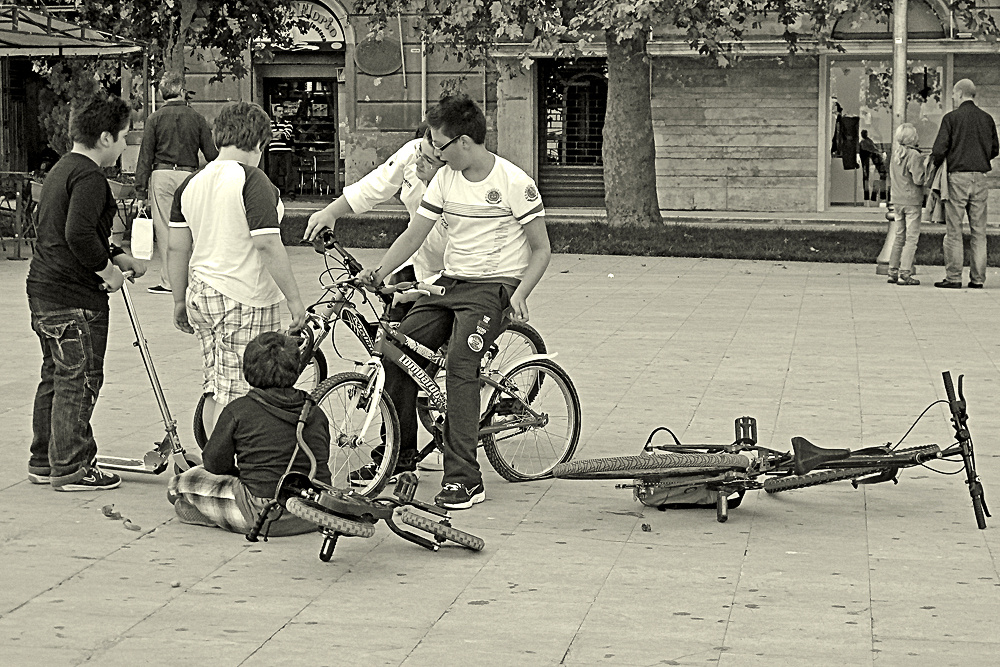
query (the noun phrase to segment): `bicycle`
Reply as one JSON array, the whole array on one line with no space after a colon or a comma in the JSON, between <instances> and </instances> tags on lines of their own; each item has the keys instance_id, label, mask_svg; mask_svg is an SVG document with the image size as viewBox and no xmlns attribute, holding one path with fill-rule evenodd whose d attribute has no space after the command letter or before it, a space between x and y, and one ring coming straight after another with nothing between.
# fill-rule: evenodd
<instances>
[{"instance_id":1,"label":"bicycle","mask_svg":"<svg viewBox=\"0 0 1000 667\"><path fill-rule=\"evenodd\" d=\"M887 482L898 483L899 470L919 466L946 474L927 465L929 461L961 459L978 529L986 529L986 518L991 516L985 503L982 484L976 472L973 443L968 428L967 404L963 392L963 376L959 375L957 395L950 372L945 371L942 375L948 400L932 402L897 443L857 450L819 448L800 436L792 439L792 454L757 445L756 421L750 417L741 417L735 422L736 438L730 445L683 445L668 428L659 427L650 434L640 455L570 461L554 466L553 477L568 479L633 479L632 484L620 484L615 488L631 488L639 501L656 507L675 490L705 489L715 503L718 522L726 522L733 493L741 500L747 490L761 489L770 494L850 479L854 486ZM905 448L899 446L919 420L936 404L948 402L956 442L943 448L936 444ZM662 430L671 434L674 443L666 445L652 445L653 437Z\"/></svg>"},{"instance_id":2,"label":"bicycle","mask_svg":"<svg viewBox=\"0 0 1000 667\"><path fill-rule=\"evenodd\" d=\"M392 496L371 498L316 481L317 460L303 439L303 429L313 404L310 399L302 408L296 430L296 445L285 473L279 480L274 499L265 506L252 529L245 537L249 541L267 540L267 531L272 517L282 510L318 525L324 538L319 553L320 561L330 561L340 536L373 537L377 521L384 521L395 535L435 552L448 540L474 551L481 551L486 544L481 538L453 527L447 511L414 499L418 478L412 473L403 473L399 478ZM300 450L310 461L309 475L290 470ZM405 524L432 533L434 541L403 529L396 523L396 519ZM428 517L413 510L432 515Z\"/></svg>"},{"instance_id":3,"label":"bicycle","mask_svg":"<svg viewBox=\"0 0 1000 667\"><path fill-rule=\"evenodd\" d=\"M376 342L362 372L344 372L322 381L313 393L314 400L328 416L332 432L330 467L335 486L356 485L359 495L372 496L378 493L393 474L400 447L398 418L389 396L384 393L384 359L401 367L426 394L426 419L434 440L418 452L418 460L441 446L447 403L445 392L435 378L444 361L440 350L432 350L393 328L388 322L379 319ZM489 363L481 370L482 404L479 439L493 468L506 480L516 482L548 478L554 465L570 459L577 448L581 428L579 396L568 374L546 352L516 359L500 368ZM355 276L335 280L333 288L341 292L337 304L351 303L355 293L364 288ZM370 463L376 463L371 480L350 480L350 473ZM382 289L389 294L415 287L406 283ZM417 364L403 348L426 360L426 365ZM417 289L433 289L433 286L417 285ZM352 312L344 305L341 312Z\"/></svg>"},{"instance_id":4,"label":"bicycle","mask_svg":"<svg viewBox=\"0 0 1000 667\"><path fill-rule=\"evenodd\" d=\"M344 358L336 343L336 325L342 322L362 346L367 358L374 353L379 328L377 322L389 315L394 293L409 289L427 292L431 286L408 282L374 293L383 311L380 318L375 304L361 291L361 306L368 306L374 318L368 319L354 302L355 290L342 290L336 280L345 276L356 277L363 269L361 263L338 242L333 231L325 229L313 243L314 249L324 256L325 268L318 279L325 293L307 309L305 326L300 333L303 367L295 386L310 393L328 376L329 363L320 346L329 337L337 356ZM489 348L483 358L482 371L507 366L516 360L546 353L546 346L540 333L527 323L508 322L506 329ZM433 433L433 423L440 417L424 393L420 393L417 403L419 421L429 433ZM196 444L203 448L208 438L204 428L203 413L207 395L203 395L194 410L193 427ZM425 370L441 382L444 376L445 347L439 356ZM363 361L354 361L359 367Z\"/></svg>"}]
</instances>

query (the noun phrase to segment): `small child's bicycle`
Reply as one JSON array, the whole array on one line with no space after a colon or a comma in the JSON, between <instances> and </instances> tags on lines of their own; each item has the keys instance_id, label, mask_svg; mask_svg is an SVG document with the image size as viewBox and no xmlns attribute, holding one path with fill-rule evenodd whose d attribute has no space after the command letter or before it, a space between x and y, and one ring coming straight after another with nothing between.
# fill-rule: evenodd
<instances>
[{"instance_id":1,"label":"small child's bicycle","mask_svg":"<svg viewBox=\"0 0 1000 667\"><path fill-rule=\"evenodd\" d=\"M936 460L961 460L978 527L986 529L986 518L991 516L985 503L982 484L976 472L973 444L967 425L968 418L963 390L963 376L959 375L957 396L950 372L945 371L943 376L956 442L944 448L935 444L899 449L905 434L897 444L855 450L819 448L800 436L792 439L793 453L776 451L757 444L756 421L749 416L736 419L736 438L731 445L684 445L665 427L656 428L650 435L640 455L570 461L554 466L553 476L566 479L633 479L632 484L619 484L616 488L632 488L636 498L644 504L662 508L689 505L685 501L696 497L698 504L715 503L718 522L726 522L730 505L736 507L746 491L763 488L768 494L849 479L854 486L892 481L897 484L900 469L921 466L947 475L926 464ZM652 445L653 437L662 430L671 434L674 443L666 445ZM922 412L917 422L935 405L943 401L935 401Z\"/></svg>"},{"instance_id":2,"label":"small child's bicycle","mask_svg":"<svg viewBox=\"0 0 1000 667\"><path fill-rule=\"evenodd\" d=\"M247 538L250 542L257 542L261 535L266 542L268 522L282 510L318 525L324 538L319 554L320 561L329 562L340 536L370 537L374 535L376 523L382 519L397 536L436 552L442 544L449 540L474 551L481 551L486 544L481 538L452 527L449 512L414 499L418 479L414 473L405 473L399 476L393 495L374 498L326 485L316 480L317 459L304 441L303 430L310 410L314 409L312 401L307 401L300 415L296 431L297 442L286 472L279 481L275 498L265 507ZM290 471L299 451L303 451L311 463L309 475ZM396 522L397 518L400 522L433 534L434 541L403 529Z\"/></svg>"}]
</instances>

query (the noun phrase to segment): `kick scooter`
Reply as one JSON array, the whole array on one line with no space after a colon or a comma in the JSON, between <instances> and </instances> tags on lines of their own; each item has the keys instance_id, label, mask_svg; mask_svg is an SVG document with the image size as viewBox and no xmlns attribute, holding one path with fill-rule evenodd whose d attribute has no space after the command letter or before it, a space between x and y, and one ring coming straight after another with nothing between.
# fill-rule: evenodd
<instances>
[{"instance_id":1,"label":"kick scooter","mask_svg":"<svg viewBox=\"0 0 1000 667\"><path fill-rule=\"evenodd\" d=\"M160 384L127 287L127 282L132 281L131 272L126 272L127 281L121 288L128 316L131 322L136 338L133 345L139 349L148 376L161 414L165 429L165 438L140 459L105 456L97 456L97 463L102 469L155 475L163 473L172 460L175 473L183 472L198 464L197 458L185 452L177 433L176 422L171 415Z\"/></svg>"}]
</instances>

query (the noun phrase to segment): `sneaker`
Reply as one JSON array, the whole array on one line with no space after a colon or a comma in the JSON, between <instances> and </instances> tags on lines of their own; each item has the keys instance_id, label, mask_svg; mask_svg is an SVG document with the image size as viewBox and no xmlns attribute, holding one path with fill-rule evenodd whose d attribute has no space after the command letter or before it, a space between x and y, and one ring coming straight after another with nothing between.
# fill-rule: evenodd
<instances>
[{"instance_id":1,"label":"sneaker","mask_svg":"<svg viewBox=\"0 0 1000 667\"><path fill-rule=\"evenodd\" d=\"M899 279L899 274L898 270L890 269L888 275L887 283L898 283Z\"/></svg>"},{"instance_id":2,"label":"sneaker","mask_svg":"<svg viewBox=\"0 0 1000 667\"><path fill-rule=\"evenodd\" d=\"M169 288L162 285L155 285L147 289L148 292L154 294L171 294L172 290Z\"/></svg>"},{"instance_id":3,"label":"sneaker","mask_svg":"<svg viewBox=\"0 0 1000 667\"><path fill-rule=\"evenodd\" d=\"M416 467L420 470L431 471L443 471L443 453L438 449L436 449L431 452L418 463Z\"/></svg>"},{"instance_id":4,"label":"sneaker","mask_svg":"<svg viewBox=\"0 0 1000 667\"><path fill-rule=\"evenodd\" d=\"M117 488L121 483L121 479L118 475L106 472L95 466L87 469L86 475L78 481L58 486L52 487L57 491L74 491L107 490Z\"/></svg>"},{"instance_id":5,"label":"sneaker","mask_svg":"<svg viewBox=\"0 0 1000 667\"><path fill-rule=\"evenodd\" d=\"M28 479L30 483L35 484L41 485L46 484L50 484L50 475L45 475L28 472Z\"/></svg>"},{"instance_id":6,"label":"sneaker","mask_svg":"<svg viewBox=\"0 0 1000 667\"><path fill-rule=\"evenodd\" d=\"M903 286L910 285L920 285L920 281L910 275L905 275L901 274L898 280L898 284Z\"/></svg>"},{"instance_id":7,"label":"sneaker","mask_svg":"<svg viewBox=\"0 0 1000 667\"><path fill-rule=\"evenodd\" d=\"M462 484L453 483L449 483L444 485L443 489L434 499L435 504L446 509L466 509L485 500L485 490L482 483L478 484L471 489Z\"/></svg>"},{"instance_id":8,"label":"sneaker","mask_svg":"<svg viewBox=\"0 0 1000 667\"><path fill-rule=\"evenodd\" d=\"M374 480L378 472L379 464L372 462L356 470L349 473L348 478L351 486L361 487L367 485ZM415 466L401 466L397 464L396 468L388 480L389 483L395 483L402 472L413 472L416 476Z\"/></svg>"}]
</instances>

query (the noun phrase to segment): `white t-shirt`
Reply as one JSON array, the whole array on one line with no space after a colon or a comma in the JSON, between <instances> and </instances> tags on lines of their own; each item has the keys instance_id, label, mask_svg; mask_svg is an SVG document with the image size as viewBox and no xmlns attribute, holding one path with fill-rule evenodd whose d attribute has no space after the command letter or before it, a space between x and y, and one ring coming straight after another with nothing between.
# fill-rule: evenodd
<instances>
[{"instance_id":1,"label":"white t-shirt","mask_svg":"<svg viewBox=\"0 0 1000 667\"><path fill-rule=\"evenodd\" d=\"M522 226L544 214L544 207L535 183L524 171L504 158L494 155L495 163L489 175L480 182L469 182L461 172L446 166L439 170L428 186L418 212L429 219L444 222L447 232L447 243L444 255L445 276L477 280L503 278L522 279L532 253Z\"/></svg>"},{"instance_id":2,"label":"white t-shirt","mask_svg":"<svg viewBox=\"0 0 1000 667\"><path fill-rule=\"evenodd\" d=\"M420 157L420 139L415 139L406 143L384 163L355 183L344 187L343 195L355 213L364 213L398 193L411 219L417 210L426 188L416 173L416 165ZM445 225L438 223L431 231L411 259L417 279L422 281L443 270L443 258L446 241Z\"/></svg>"},{"instance_id":3,"label":"white t-shirt","mask_svg":"<svg viewBox=\"0 0 1000 667\"><path fill-rule=\"evenodd\" d=\"M215 160L187 178L175 193L169 226L190 229L194 241L189 268L191 273L224 295L249 306L260 307L272 306L282 300L283 295L263 263L263 259L253 244L253 237L265 234L280 234L280 224L284 211L277 189L260 169L231 160Z\"/></svg>"}]
</instances>

